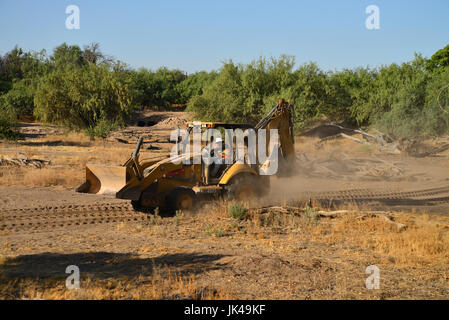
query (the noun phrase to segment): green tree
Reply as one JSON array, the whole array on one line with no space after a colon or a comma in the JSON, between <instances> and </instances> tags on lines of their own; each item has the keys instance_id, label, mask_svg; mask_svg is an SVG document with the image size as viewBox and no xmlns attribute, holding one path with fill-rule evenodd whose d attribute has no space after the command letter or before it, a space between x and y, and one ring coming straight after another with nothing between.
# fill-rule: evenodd
<instances>
[{"instance_id":1,"label":"green tree","mask_svg":"<svg viewBox=\"0 0 449 320\"><path fill-rule=\"evenodd\" d=\"M84 57L84 52L79 46L75 45L69 45L66 43L64 43L54 49L53 54L50 59L53 65L57 68L64 68L68 66L76 66L78 67L83 66L87 63Z\"/></svg>"},{"instance_id":2,"label":"green tree","mask_svg":"<svg viewBox=\"0 0 449 320\"><path fill-rule=\"evenodd\" d=\"M148 70L144 68L131 72L133 82L137 92L136 97L137 102L142 106L156 106L167 107L173 104L182 104L183 102L178 86L183 81L186 79L186 75L180 70L170 70L164 67L154 71Z\"/></svg>"},{"instance_id":3,"label":"green tree","mask_svg":"<svg viewBox=\"0 0 449 320\"><path fill-rule=\"evenodd\" d=\"M441 69L449 66L449 45L448 45L444 48L439 50L434 54L432 56L427 62L427 66L428 70L433 71Z\"/></svg>"},{"instance_id":4,"label":"green tree","mask_svg":"<svg viewBox=\"0 0 449 320\"><path fill-rule=\"evenodd\" d=\"M12 140L16 140L20 138L21 136L16 126L16 122L15 115L10 110L6 109L3 108L1 104L0 105L0 141L1 139Z\"/></svg>"},{"instance_id":5,"label":"green tree","mask_svg":"<svg viewBox=\"0 0 449 320\"><path fill-rule=\"evenodd\" d=\"M295 82L291 72L294 65L294 58L290 56L282 56L278 59L273 58L269 60L261 58L247 65L235 64L231 61L224 63L217 76L214 76L212 81L208 82L204 87L201 95L193 96L188 103L187 110L196 114L196 116L203 120L252 123L256 123L265 112L267 108L264 100L271 95L276 95L283 87Z\"/></svg>"},{"instance_id":6,"label":"green tree","mask_svg":"<svg viewBox=\"0 0 449 320\"><path fill-rule=\"evenodd\" d=\"M214 80L218 76L217 72L212 71L210 73L203 71L188 75L186 79L177 84L176 91L178 92L181 104L187 104L190 99L195 96L201 95L203 93L203 89L206 85Z\"/></svg>"},{"instance_id":7,"label":"green tree","mask_svg":"<svg viewBox=\"0 0 449 320\"><path fill-rule=\"evenodd\" d=\"M100 44L95 42L85 46L83 48L82 56L85 62L89 63L98 64L104 64L109 66L113 66L114 64L114 60L110 57L104 54L103 53L100 48Z\"/></svg>"},{"instance_id":8,"label":"green tree","mask_svg":"<svg viewBox=\"0 0 449 320\"><path fill-rule=\"evenodd\" d=\"M19 118L23 116L33 115L34 104L33 100L34 94L34 90L29 80L21 80L14 83L12 89L5 94L0 97L0 105L2 108L2 110L7 110L16 117Z\"/></svg>"},{"instance_id":9,"label":"green tree","mask_svg":"<svg viewBox=\"0 0 449 320\"><path fill-rule=\"evenodd\" d=\"M217 77L210 83L203 88L203 94L192 98L189 102L187 107L187 111L195 113L198 118L202 120L225 121L229 122L234 121L240 121L245 122L247 115L250 115L250 111L244 106L247 95L245 89L242 85L241 75L242 69L230 61L223 65Z\"/></svg>"},{"instance_id":10,"label":"green tree","mask_svg":"<svg viewBox=\"0 0 449 320\"><path fill-rule=\"evenodd\" d=\"M23 77L22 66L22 62L25 57L24 51L16 46L15 48L5 54L0 60L0 80L2 81L1 86L2 92L8 91L12 86L12 81L16 79L22 79Z\"/></svg>"},{"instance_id":11,"label":"green tree","mask_svg":"<svg viewBox=\"0 0 449 320\"><path fill-rule=\"evenodd\" d=\"M449 66L447 67L441 68L437 74L432 75L427 84L425 96L425 105L422 113L423 123L425 129L422 134L435 136L449 133Z\"/></svg>"},{"instance_id":12,"label":"green tree","mask_svg":"<svg viewBox=\"0 0 449 320\"><path fill-rule=\"evenodd\" d=\"M48 61L45 50L38 52L25 52L17 47L10 52L6 54L1 63L2 65L0 75L4 80L3 82L4 94L0 96L0 103L2 107L10 110L17 117L28 116L33 114L34 103L33 102L34 92L40 77L48 72L49 68Z\"/></svg>"},{"instance_id":13,"label":"green tree","mask_svg":"<svg viewBox=\"0 0 449 320\"><path fill-rule=\"evenodd\" d=\"M396 90L392 93L390 88L382 87L383 91L378 91L376 95L382 95L388 103L381 111L372 118L372 123L379 128L384 130L391 134L398 136L417 136L425 134L430 134L433 130L431 127L435 124L431 124L427 121L430 114L426 114L426 98L427 86L431 76L426 70L426 59L419 55L415 55L415 59L410 62L401 64L395 76L389 79L388 84L392 87L394 86Z\"/></svg>"},{"instance_id":14,"label":"green tree","mask_svg":"<svg viewBox=\"0 0 449 320\"><path fill-rule=\"evenodd\" d=\"M62 69L57 69L44 77L39 85L34 99L35 105L35 116L45 122L63 124L69 128L85 130L89 136L105 136L105 130L109 132L115 127L123 125L130 116L133 109L133 93L132 82L127 72L117 64L113 70L103 65L88 64L82 67L67 66Z\"/></svg>"}]
</instances>

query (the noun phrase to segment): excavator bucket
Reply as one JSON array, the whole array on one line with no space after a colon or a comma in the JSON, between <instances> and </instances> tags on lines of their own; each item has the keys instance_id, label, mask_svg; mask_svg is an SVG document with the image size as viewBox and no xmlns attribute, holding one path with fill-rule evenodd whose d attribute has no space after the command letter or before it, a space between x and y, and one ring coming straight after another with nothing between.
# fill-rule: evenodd
<instances>
[{"instance_id":1,"label":"excavator bucket","mask_svg":"<svg viewBox=\"0 0 449 320\"><path fill-rule=\"evenodd\" d=\"M122 166L112 166L90 165L86 165L86 181L77 188L75 190L76 192L83 193L114 195L121 189L126 185L126 167Z\"/></svg>"}]
</instances>

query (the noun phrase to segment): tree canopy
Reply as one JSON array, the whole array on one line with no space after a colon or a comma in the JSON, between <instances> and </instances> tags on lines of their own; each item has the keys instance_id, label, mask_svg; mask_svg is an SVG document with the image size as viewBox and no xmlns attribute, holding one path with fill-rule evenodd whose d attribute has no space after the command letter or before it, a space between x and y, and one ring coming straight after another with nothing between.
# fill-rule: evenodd
<instances>
[{"instance_id":1,"label":"tree canopy","mask_svg":"<svg viewBox=\"0 0 449 320\"><path fill-rule=\"evenodd\" d=\"M0 113L4 115L1 122L3 127L25 116L34 116L41 121L62 124L72 129L85 131L91 136L104 137L111 130L126 123L133 110L156 106L166 108L175 105L186 105L188 110L201 120L255 123L272 108L280 97L291 100L294 107L294 124L297 130L301 130L313 122L325 120L361 126L374 126L394 135L438 135L447 133L449 122L449 45L435 53L428 59L418 54L411 61L399 64L383 65L375 68L361 67L336 71L324 71L314 61L296 66L295 57L286 55L275 58L261 57L245 65L226 60L219 70L208 72L204 71L188 74L180 70L163 67L153 70L143 68L133 69L103 53L98 42L82 47L62 43L49 55L43 50L39 52L26 52L17 46L0 57Z\"/></svg>"}]
</instances>

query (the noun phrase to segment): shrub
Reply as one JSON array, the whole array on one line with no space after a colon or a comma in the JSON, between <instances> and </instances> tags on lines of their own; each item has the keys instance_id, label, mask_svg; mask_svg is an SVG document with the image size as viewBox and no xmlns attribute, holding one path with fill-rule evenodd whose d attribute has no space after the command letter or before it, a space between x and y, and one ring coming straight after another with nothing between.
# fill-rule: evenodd
<instances>
[{"instance_id":1,"label":"shrub","mask_svg":"<svg viewBox=\"0 0 449 320\"><path fill-rule=\"evenodd\" d=\"M333 72L324 72L314 63L303 64L293 71L294 61L293 57L284 56L268 61L262 58L247 65L235 64L231 61L225 63L215 78L204 86L201 93L192 97L188 103L187 111L193 112L198 119L209 121L242 122L257 123L276 103L280 97L291 100L294 110L294 125L296 129L301 130L317 120L344 122L351 125L373 125L378 128L398 137L405 136L424 136L444 134L449 128L449 113L448 90L440 94L441 89L449 83L447 60L448 47L439 51L430 61L416 53L413 60L407 63L386 65L374 69L366 68L347 69ZM437 102L439 93L441 102Z\"/></svg>"},{"instance_id":2,"label":"shrub","mask_svg":"<svg viewBox=\"0 0 449 320\"><path fill-rule=\"evenodd\" d=\"M20 138L22 136L16 128L15 125L16 124L15 115L10 112L6 110L0 105L0 139L12 140L16 140Z\"/></svg>"},{"instance_id":3,"label":"shrub","mask_svg":"<svg viewBox=\"0 0 449 320\"><path fill-rule=\"evenodd\" d=\"M288 86L294 80L291 73L294 63L294 58L289 56L282 56L278 59L272 59L268 61L262 58L247 65L237 65L230 61L225 63L216 77L202 89L202 94L191 98L187 106L187 111L193 112L201 120L249 123L257 123L265 112L267 108L264 103L264 98L278 93L284 86Z\"/></svg>"},{"instance_id":4,"label":"shrub","mask_svg":"<svg viewBox=\"0 0 449 320\"><path fill-rule=\"evenodd\" d=\"M203 72L198 72L187 76L187 78L181 82L177 84L176 89L179 95L179 103L183 104L187 104L192 97L201 95L205 86L216 78L217 74L215 71L209 73L202 71Z\"/></svg>"},{"instance_id":5,"label":"shrub","mask_svg":"<svg viewBox=\"0 0 449 320\"><path fill-rule=\"evenodd\" d=\"M241 205L237 203L232 203L229 207L229 213L231 217L237 220L242 220L247 210L246 209L246 208Z\"/></svg>"},{"instance_id":6,"label":"shrub","mask_svg":"<svg viewBox=\"0 0 449 320\"><path fill-rule=\"evenodd\" d=\"M278 58L260 58L248 64L237 64L232 61L225 62L219 71L201 72L188 75L179 70L170 70L164 67L154 71L145 69L127 70L99 50L99 45L95 43L82 49L78 46L63 44L54 49L52 57L47 57L44 50L40 52L25 52L17 47L0 57L0 106L17 117L33 113L41 121L63 124L72 129L84 130L89 136L105 137L113 129L124 124L133 110L133 105L167 107L176 104L187 104L187 111L192 112L198 120L233 122L256 124L276 103L279 98L291 100L294 112L294 124L296 131L301 131L318 120L338 122L361 126L373 126L396 136L433 136L447 133L449 128L449 90L441 91L449 82L449 46L437 51L429 60L416 53L414 59L406 63L385 65L373 69L367 68L345 69L341 71L325 72L314 63L307 63L295 68L295 57L283 55ZM4 128L11 127L4 118Z\"/></svg>"},{"instance_id":7,"label":"shrub","mask_svg":"<svg viewBox=\"0 0 449 320\"><path fill-rule=\"evenodd\" d=\"M418 57L413 62L403 65L404 80L402 85L394 96L396 100L386 112L380 113L374 123L379 128L398 137L403 136L410 136L414 137L423 136L435 136L446 133L449 128L449 90L442 90L449 82L449 68L438 69L438 72L430 73L425 70L426 62Z\"/></svg>"},{"instance_id":8,"label":"shrub","mask_svg":"<svg viewBox=\"0 0 449 320\"><path fill-rule=\"evenodd\" d=\"M93 127L89 127L89 128L85 130L87 136L89 136L92 140L95 136L102 139L106 139L112 131L116 128L120 126L120 124L114 121L109 121L102 119Z\"/></svg>"},{"instance_id":9,"label":"shrub","mask_svg":"<svg viewBox=\"0 0 449 320\"><path fill-rule=\"evenodd\" d=\"M200 120L216 121L257 123L277 102L281 97L292 101L294 110L295 128L305 127L312 120L319 119L324 116L338 121L343 120L351 115L350 108L352 101L350 94L339 76L331 77L320 69L315 63L304 64L294 71L294 58L290 56L282 56L278 59L269 60L262 58L247 65L236 65L232 61L225 63L217 76L203 88L201 95L193 96L188 102L187 111L193 112Z\"/></svg>"},{"instance_id":10,"label":"shrub","mask_svg":"<svg viewBox=\"0 0 449 320\"><path fill-rule=\"evenodd\" d=\"M427 62L426 66L428 70L433 71L433 72L443 70L443 68L448 67L449 67L449 45L448 45L444 48L439 50L435 53L432 56Z\"/></svg>"},{"instance_id":11,"label":"shrub","mask_svg":"<svg viewBox=\"0 0 449 320\"><path fill-rule=\"evenodd\" d=\"M178 88L179 84L186 79L186 75L181 70L170 70L164 67L154 71L153 71L142 68L137 71L131 72L132 79L134 86L136 89L136 101L142 106L153 106L168 107L173 104L181 104L186 102L182 98Z\"/></svg>"},{"instance_id":12,"label":"shrub","mask_svg":"<svg viewBox=\"0 0 449 320\"><path fill-rule=\"evenodd\" d=\"M34 101L36 106L34 114L39 119L46 122L63 124L71 129L85 130L91 137L95 136L104 137L113 127L124 125L131 115L133 109L132 90L131 81L128 74L118 66L111 71L107 66L98 66L93 63L82 67L71 67L56 70L43 78L37 90Z\"/></svg>"},{"instance_id":13,"label":"shrub","mask_svg":"<svg viewBox=\"0 0 449 320\"><path fill-rule=\"evenodd\" d=\"M8 110L19 117L33 114L34 106L33 97L34 91L32 87L28 81L22 80L13 84L12 89L5 94L0 97L0 103L4 109L4 110Z\"/></svg>"},{"instance_id":14,"label":"shrub","mask_svg":"<svg viewBox=\"0 0 449 320\"><path fill-rule=\"evenodd\" d=\"M304 217L305 225L311 225L315 226L318 224L319 216L315 209L311 207L307 206L304 211Z\"/></svg>"}]
</instances>

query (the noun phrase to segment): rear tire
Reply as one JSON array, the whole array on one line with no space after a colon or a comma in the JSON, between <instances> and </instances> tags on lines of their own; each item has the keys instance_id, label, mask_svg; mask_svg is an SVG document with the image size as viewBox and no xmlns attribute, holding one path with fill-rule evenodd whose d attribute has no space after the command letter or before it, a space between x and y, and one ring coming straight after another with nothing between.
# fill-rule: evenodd
<instances>
[{"instance_id":1,"label":"rear tire","mask_svg":"<svg viewBox=\"0 0 449 320\"><path fill-rule=\"evenodd\" d=\"M256 199L264 194L263 189L264 185L259 177L253 175L245 174L240 174L232 179L227 190L228 200L234 200L240 202L245 202L252 201Z\"/></svg>"}]
</instances>

